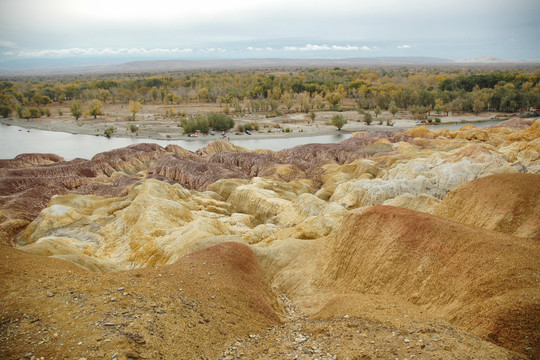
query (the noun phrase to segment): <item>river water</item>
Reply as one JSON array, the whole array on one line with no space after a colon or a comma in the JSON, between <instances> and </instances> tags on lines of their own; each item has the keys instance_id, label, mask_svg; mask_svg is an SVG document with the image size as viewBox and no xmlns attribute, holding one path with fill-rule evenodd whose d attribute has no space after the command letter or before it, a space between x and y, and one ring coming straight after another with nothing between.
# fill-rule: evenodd
<instances>
[{"instance_id":1,"label":"river water","mask_svg":"<svg viewBox=\"0 0 540 360\"><path fill-rule=\"evenodd\" d=\"M155 143L164 147L170 144L175 144L191 151L195 151L205 146L212 141L219 140L218 136L209 136L199 140L161 140L138 138L107 138L103 136L81 135L32 129L26 129L19 127L0 124L0 159L10 159L22 153L53 153L61 156L68 160L79 158L89 159L98 153L139 143ZM252 150L257 149L267 149L277 151L299 145L314 143L336 143L349 138L352 134L342 133L342 134L276 139L245 139L231 140L232 143Z\"/></svg>"},{"instance_id":2,"label":"river water","mask_svg":"<svg viewBox=\"0 0 540 360\"><path fill-rule=\"evenodd\" d=\"M203 140L163 140L132 138L107 138L103 136L83 135L77 135L61 132L55 132L42 130L28 129L0 124L0 159L10 159L22 153L53 153L61 156L68 160L79 158L89 159L98 153L139 143L156 143L164 147L170 144L175 144L191 151L195 151L205 146L211 141L217 140L218 137L208 137ZM232 143L252 150L257 149L267 149L277 151L299 145L314 143L336 143L351 137L350 133L340 133L342 134L276 139L243 139L233 140ZM427 126L431 129L442 128L455 129L459 128L465 124L443 124L445 125ZM480 127L491 126L499 123L501 121L490 121L486 122L471 124Z\"/></svg>"}]
</instances>

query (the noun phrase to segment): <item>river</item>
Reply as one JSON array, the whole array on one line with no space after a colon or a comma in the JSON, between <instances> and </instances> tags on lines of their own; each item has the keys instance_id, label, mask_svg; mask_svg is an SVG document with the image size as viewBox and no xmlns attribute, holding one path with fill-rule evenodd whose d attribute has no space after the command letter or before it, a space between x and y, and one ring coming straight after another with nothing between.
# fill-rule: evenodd
<instances>
[{"instance_id":1,"label":"river","mask_svg":"<svg viewBox=\"0 0 540 360\"><path fill-rule=\"evenodd\" d=\"M22 153L53 153L61 156L68 160L79 158L89 159L98 153L124 147L138 143L155 143L165 147L169 144L175 144L191 151L195 151L205 146L211 141L219 138L208 138L204 140L163 140L132 138L107 138L103 136L81 135L33 129L26 129L19 127L0 124L0 159L10 159ZM337 143L350 137L351 133L343 133L339 134L277 139L243 139L233 140L232 143L252 150L257 149L267 149L277 151L299 145L314 143ZM468 124L445 124L439 125L427 126L431 129L444 128L455 129ZM480 127L497 125L501 121L488 121L486 122L470 124Z\"/></svg>"},{"instance_id":2,"label":"river","mask_svg":"<svg viewBox=\"0 0 540 360\"><path fill-rule=\"evenodd\" d=\"M220 137L208 137L204 140L160 140L140 138L107 138L103 136L83 135L24 128L0 124L0 159L10 159L22 153L53 153L61 156L68 160L79 158L89 159L98 153L139 143L155 143L164 147L170 144L175 144L191 151L195 151L205 146L212 141L218 140ZM267 149L277 151L299 145L314 143L336 143L351 137L350 133L277 139L240 139L231 141L232 143L252 150L257 149Z\"/></svg>"}]
</instances>

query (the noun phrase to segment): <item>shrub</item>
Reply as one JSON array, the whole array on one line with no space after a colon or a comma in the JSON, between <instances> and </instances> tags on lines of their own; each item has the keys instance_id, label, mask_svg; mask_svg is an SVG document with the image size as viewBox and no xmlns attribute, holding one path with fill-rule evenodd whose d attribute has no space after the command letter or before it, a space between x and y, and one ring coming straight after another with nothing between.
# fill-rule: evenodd
<instances>
[{"instance_id":1,"label":"shrub","mask_svg":"<svg viewBox=\"0 0 540 360\"><path fill-rule=\"evenodd\" d=\"M31 108L29 109L30 113L30 118L40 118L42 115L40 109L36 108Z\"/></svg>"},{"instance_id":2,"label":"shrub","mask_svg":"<svg viewBox=\"0 0 540 360\"><path fill-rule=\"evenodd\" d=\"M138 127L134 124L130 124L129 128L132 133L136 132L138 131Z\"/></svg>"},{"instance_id":3,"label":"shrub","mask_svg":"<svg viewBox=\"0 0 540 360\"><path fill-rule=\"evenodd\" d=\"M187 119L183 119L181 122L182 127L184 131L184 133L192 133L196 132L197 128L197 123L195 119L191 118Z\"/></svg>"},{"instance_id":4,"label":"shrub","mask_svg":"<svg viewBox=\"0 0 540 360\"><path fill-rule=\"evenodd\" d=\"M439 118L435 118L435 123L440 124L441 123L441 119Z\"/></svg>"},{"instance_id":5,"label":"shrub","mask_svg":"<svg viewBox=\"0 0 540 360\"><path fill-rule=\"evenodd\" d=\"M115 132L115 128L111 126L109 126L109 127L105 129L104 133L107 138L110 138L113 133Z\"/></svg>"},{"instance_id":6,"label":"shrub","mask_svg":"<svg viewBox=\"0 0 540 360\"><path fill-rule=\"evenodd\" d=\"M386 125L388 126L392 126L394 125L394 121L393 121L390 119L386 119Z\"/></svg>"},{"instance_id":7,"label":"shrub","mask_svg":"<svg viewBox=\"0 0 540 360\"><path fill-rule=\"evenodd\" d=\"M12 112L12 109L9 107L5 105L0 105L0 115L5 118L9 117Z\"/></svg>"},{"instance_id":8,"label":"shrub","mask_svg":"<svg viewBox=\"0 0 540 360\"><path fill-rule=\"evenodd\" d=\"M49 117L51 116L51 112L49 108L45 107L46 108L40 108L40 112L42 116L46 116Z\"/></svg>"},{"instance_id":9,"label":"shrub","mask_svg":"<svg viewBox=\"0 0 540 360\"><path fill-rule=\"evenodd\" d=\"M333 116L331 120L332 125L336 126L338 129L339 131L347 122L347 121L344 117L344 116L340 114L337 114Z\"/></svg>"},{"instance_id":10,"label":"shrub","mask_svg":"<svg viewBox=\"0 0 540 360\"><path fill-rule=\"evenodd\" d=\"M372 117L371 113L367 112L364 115L364 122L368 125L370 125L371 124L373 120L373 115Z\"/></svg>"},{"instance_id":11,"label":"shrub","mask_svg":"<svg viewBox=\"0 0 540 360\"><path fill-rule=\"evenodd\" d=\"M213 128L219 131L224 131L230 129L234 127L235 123L233 119L227 115L223 113L217 113L215 114L208 114L207 117L208 125Z\"/></svg>"}]
</instances>

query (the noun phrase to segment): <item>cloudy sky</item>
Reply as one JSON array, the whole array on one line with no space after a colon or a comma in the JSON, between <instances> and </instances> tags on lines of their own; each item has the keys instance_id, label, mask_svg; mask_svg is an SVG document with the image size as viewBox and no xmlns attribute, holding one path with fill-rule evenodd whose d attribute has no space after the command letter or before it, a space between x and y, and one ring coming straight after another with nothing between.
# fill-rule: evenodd
<instances>
[{"instance_id":1,"label":"cloudy sky","mask_svg":"<svg viewBox=\"0 0 540 360\"><path fill-rule=\"evenodd\" d=\"M62 58L171 59L236 58L313 58L322 57L333 58L399 56L425 56L457 59L484 56L493 56L508 59L540 59L540 0L254 0L60 0L0 0L0 62L28 58Z\"/></svg>"}]
</instances>

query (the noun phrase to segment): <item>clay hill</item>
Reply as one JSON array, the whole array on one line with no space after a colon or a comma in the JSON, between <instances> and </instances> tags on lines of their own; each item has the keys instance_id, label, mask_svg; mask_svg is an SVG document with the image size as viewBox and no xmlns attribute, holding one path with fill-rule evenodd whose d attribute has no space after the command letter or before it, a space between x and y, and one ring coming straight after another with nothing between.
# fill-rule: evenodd
<instances>
[{"instance_id":1,"label":"clay hill","mask_svg":"<svg viewBox=\"0 0 540 360\"><path fill-rule=\"evenodd\" d=\"M54 154L24 154L10 160L0 160L0 317L0 357L7 359L391 359L534 359L540 356L540 284L540 121L513 119L497 127L430 130L420 127L405 131L357 133L341 143L304 145L276 152L265 150L250 151L219 140L194 153L173 145L142 144L98 154L94 158L65 161Z\"/></svg>"}]
</instances>

